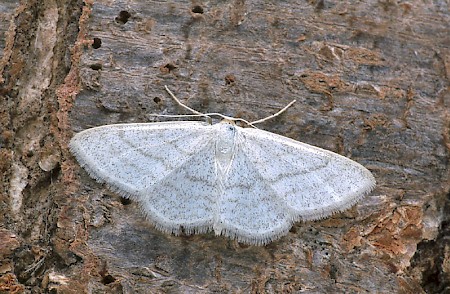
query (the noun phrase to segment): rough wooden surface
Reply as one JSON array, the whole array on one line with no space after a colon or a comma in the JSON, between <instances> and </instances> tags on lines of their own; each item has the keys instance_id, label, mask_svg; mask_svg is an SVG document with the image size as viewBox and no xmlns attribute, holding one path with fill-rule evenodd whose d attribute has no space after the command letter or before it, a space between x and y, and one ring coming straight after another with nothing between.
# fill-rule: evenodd
<instances>
[{"instance_id":1,"label":"rough wooden surface","mask_svg":"<svg viewBox=\"0 0 450 294\"><path fill-rule=\"evenodd\" d=\"M0 293L82 293L223 293L349 293L372 292L393 293L450 292L449 207L449 85L450 67L449 32L450 15L447 1L315 1L83 1L30 1L1 1L0 6L1 59L0 144L1 197L0 202ZM166 84L188 105L202 112L218 112L251 120L268 116L295 98L298 102L282 116L261 126L267 130L343 154L361 163L373 171L378 183L376 190L351 210L322 221L296 224L287 236L264 247L246 246L211 234L175 237L158 232L145 221L136 204L122 199L89 178L66 149L72 133L89 127L118 122L143 122L153 120L149 113L178 114L183 112L163 90Z\"/></svg>"}]
</instances>

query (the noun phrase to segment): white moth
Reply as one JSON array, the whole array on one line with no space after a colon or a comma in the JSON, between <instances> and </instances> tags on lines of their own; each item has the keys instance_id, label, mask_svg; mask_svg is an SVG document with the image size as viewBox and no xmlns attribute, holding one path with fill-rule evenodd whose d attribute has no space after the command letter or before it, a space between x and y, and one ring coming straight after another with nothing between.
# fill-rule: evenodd
<instances>
[{"instance_id":1,"label":"white moth","mask_svg":"<svg viewBox=\"0 0 450 294\"><path fill-rule=\"evenodd\" d=\"M224 235L249 244L262 245L277 239L286 234L294 222L301 220L314 220L326 217L349 208L375 187L375 180L371 173L361 165L341 155L256 128L244 128L237 126L232 118L227 118L216 124L188 121L107 125L86 130L75 135L70 142L70 149L84 169L97 181L106 183L110 188L123 196L137 201L150 222L163 232L178 234L183 231L187 234L202 233L213 230L216 235Z\"/></svg>"}]
</instances>

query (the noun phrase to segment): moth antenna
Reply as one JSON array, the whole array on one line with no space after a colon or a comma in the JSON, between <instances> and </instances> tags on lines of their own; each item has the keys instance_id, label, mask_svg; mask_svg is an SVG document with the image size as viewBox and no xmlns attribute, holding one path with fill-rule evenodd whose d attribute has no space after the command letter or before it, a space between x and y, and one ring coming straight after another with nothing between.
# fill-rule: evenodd
<instances>
[{"instance_id":1,"label":"moth antenna","mask_svg":"<svg viewBox=\"0 0 450 294\"><path fill-rule=\"evenodd\" d=\"M212 118L207 114L188 114L174 115L156 114L149 114L149 116L153 117L157 117L174 118L192 117L199 117L206 118L208 124L212 124Z\"/></svg>"},{"instance_id":2,"label":"moth antenna","mask_svg":"<svg viewBox=\"0 0 450 294\"><path fill-rule=\"evenodd\" d=\"M267 117L251 122L250 125L255 124L261 123L276 117L280 115L284 112L296 102L296 100L294 100L292 101L282 109L276 113Z\"/></svg>"},{"instance_id":3,"label":"moth antenna","mask_svg":"<svg viewBox=\"0 0 450 294\"><path fill-rule=\"evenodd\" d=\"M250 122L244 119L240 118L229 117L219 113L209 113L205 114L198 111L182 103L170 90L166 84L165 89L169 94L177 103L177 104L191 112L196 115L186 115L187 116L199 116L206 117L210 125L212 122L211 116L218 116L224 119L235 121L240 121L252 127L258 129L254 124L260 123L271 119L281 114L285 111L297 101L295 100L292 101L282 109L276 113L265 118L256 121ZM185 115L182 115L178 116L176 115L151 115L154 116L177 117L181 117Z\"/></svg>"},{"instance_id":4,"label":"moth antenna","mask_svg":"<svg viewBox=\"0 0 450 294\"><path fill-rule=\"evenodd\" d=\"M195 110L184 104L171 92L169 88L165 85L165 89L169 94L177 103L177 104L193 113L198 115L201 116L206 116L206 115L200 112Z\"/></svg>"}]
</instances>

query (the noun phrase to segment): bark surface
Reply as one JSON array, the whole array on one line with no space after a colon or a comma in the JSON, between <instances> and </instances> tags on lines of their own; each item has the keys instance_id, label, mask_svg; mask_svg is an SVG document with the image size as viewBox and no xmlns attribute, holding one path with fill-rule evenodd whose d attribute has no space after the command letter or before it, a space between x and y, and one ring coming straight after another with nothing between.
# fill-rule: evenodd
<instances>
[{"instance_id":1,"label":"bark surface","mask_svg":"<svg viewBox=\"0 0 450 294\"><path fill-rule=\"evenodd\" d=\"M449 132L450 18L448 1L308 1L157 1L30 0L0 2L0 293L213 293L355 293L368 292L391 293L436 293L450 291L449 198L450 184L449 163L450 137ZM217 112L251 121L270 115L297 98L297 103L281 116L263 124L261 128L350 157L370 169L379 183L372 193L350 210L321 221L296 224L287 236L266 246L248 246L210 234L176 237L156 231L143 217L137 204L120 197L94 181L80 168L66 147L73 133L90 127L114 123L153 121L149 114L185 114L164 91L166 84L184 103L201 112Z\"/></svg>"}]
</instances>

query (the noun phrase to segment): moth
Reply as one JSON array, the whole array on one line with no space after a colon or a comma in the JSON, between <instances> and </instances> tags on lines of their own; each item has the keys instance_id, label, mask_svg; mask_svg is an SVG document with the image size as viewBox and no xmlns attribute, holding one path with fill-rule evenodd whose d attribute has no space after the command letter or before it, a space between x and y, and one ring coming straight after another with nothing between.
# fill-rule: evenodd
<instances>
[{"instance_id":1,"label":"moth","mask_svg":"<svg viewBox=\"0 0 450 294\"><path fill-rule=\"evenodd\" d=\"M338 154L279 135L252 127L242 128L235 123L237 119L217 114L224 118L221 122L214 124L196 121L186 121L120 124L106 125L85 130L77 134L71 139L69 147L82 167L96 180L103 183L122 196L137 201L148 220L158 229L167 233L179 234L183 232L187 234L202 233L214 231L216 235L224 235L244 243L259 245L266 244L287 234L293 223L302 220L317 220L348 209L374 188L376 183L371 172L358 163ZM272 116L247 124L251 126L281 114L294 102ZM206 116L181 103L166 86L167 91L178 103L196 114Z\"/></svg>"}]
</instances>

